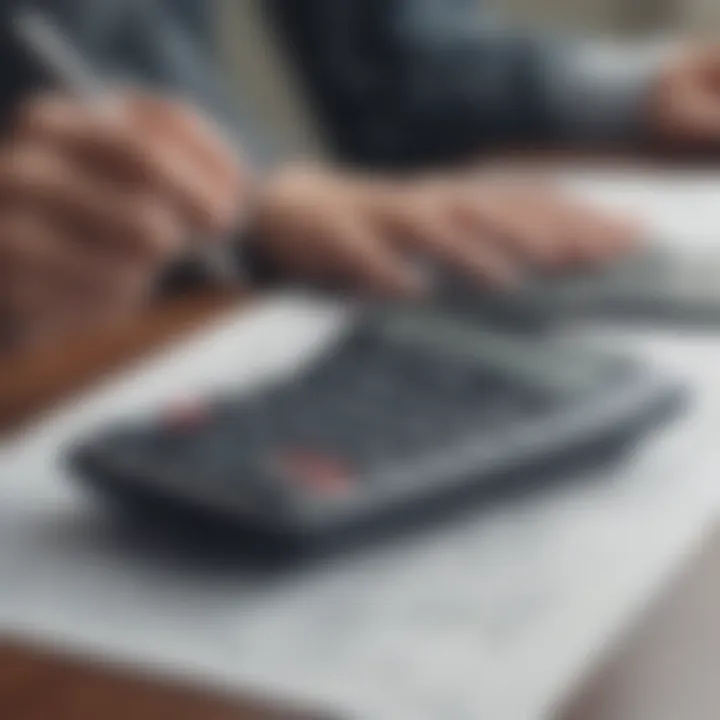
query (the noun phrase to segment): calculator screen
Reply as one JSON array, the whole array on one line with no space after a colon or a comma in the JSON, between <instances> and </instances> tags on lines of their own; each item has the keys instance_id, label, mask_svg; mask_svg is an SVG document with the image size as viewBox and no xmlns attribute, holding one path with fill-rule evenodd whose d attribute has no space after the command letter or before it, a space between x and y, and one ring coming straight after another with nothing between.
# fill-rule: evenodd
<instances>
[{"instance_id":1,"label":"calculator screen","mask_svg":"<svg viewBox=\"0 0 720 720\"><path fill-rule=\"evenodd\" d=\"M381 332L385 339L415 346L419 349L434 351L446 356L482 363L504 374L519 376L532 383L573 391L602 382L616 366L616 361L598 352L583 351L574 345L571 349L558 340L535 337L521 337L498 333L475 324L438 313L408 310L387 312L381 322Z\"/></svg>"}]
</instances>

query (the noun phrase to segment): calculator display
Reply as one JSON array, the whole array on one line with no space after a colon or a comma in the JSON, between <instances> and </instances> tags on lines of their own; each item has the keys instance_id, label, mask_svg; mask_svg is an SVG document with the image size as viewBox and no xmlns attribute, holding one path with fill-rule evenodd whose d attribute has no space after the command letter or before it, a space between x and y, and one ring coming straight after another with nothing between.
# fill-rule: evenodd
<instances>
[{"instance_id":1,"label":"calculator display","mask_svg":"<svg viewBox=\"0 0 720 720\"><path fill-rule=\"evenodd\" d=\"M575 345L572 350L558 340L530 337L509 336L482 329L478 325L436 313L410 310L394 310L385 314L381 323L381 333L385 339L437 352L445 356L479 362L496 369L503 374L516 376L531 382L556 389L579 390L603 381L615 366L609 358L597 352L583 352Z\"/></svg>"}]
</instances>

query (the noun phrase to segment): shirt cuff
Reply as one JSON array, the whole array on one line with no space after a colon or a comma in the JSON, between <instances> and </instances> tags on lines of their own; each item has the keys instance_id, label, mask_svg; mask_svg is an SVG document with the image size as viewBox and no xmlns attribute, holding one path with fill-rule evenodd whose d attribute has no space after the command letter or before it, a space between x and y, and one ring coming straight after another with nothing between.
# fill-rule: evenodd
<instances>
[{"instance_id":1,"label":"shirt cuff","mask_svg":"<svg viewBox=\"0 0 720 720\"><path fill-rule=\"evenodd\" d=\"M628 44L608 42L587 43L575 46L555 57L547 77L547 109L552 127L561 138L579 141L626 140L641 136L645 128L647 104L653 85L670 57L679 50L677 44L665 41Z\"/></svg>"}]
</instances>

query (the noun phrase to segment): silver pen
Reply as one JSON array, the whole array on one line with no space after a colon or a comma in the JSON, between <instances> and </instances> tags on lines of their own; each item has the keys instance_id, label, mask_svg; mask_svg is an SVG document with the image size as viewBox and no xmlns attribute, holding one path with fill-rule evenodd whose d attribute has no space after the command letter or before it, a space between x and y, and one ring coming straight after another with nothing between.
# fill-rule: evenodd
<instances>
[{"instance_id":1,"label":"silver pen","mask_svg":"<svg viewBox=\"0 0 720 720\"><path fill-rule=\"evenodd\" d=\"M107 88L53 20L40 10L29 9L19 12L14 19L14 31L16 38L33 59L62 87L76 95L80 99L96 105L105 96ZM215 281L225 286L234 285L239 279L239 269L229 244L214 242L202 249L200 260Z\"/></svg>"}]
</instances>

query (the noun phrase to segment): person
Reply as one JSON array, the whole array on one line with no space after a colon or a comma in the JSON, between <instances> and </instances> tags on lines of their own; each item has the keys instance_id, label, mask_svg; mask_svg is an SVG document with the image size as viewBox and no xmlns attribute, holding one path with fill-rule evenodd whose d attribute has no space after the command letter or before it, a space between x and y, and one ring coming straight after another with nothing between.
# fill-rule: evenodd
<instances>
[{"instance_id":1,"label":"person","mask_svg":"<svg viewBox=\"0 0 720 720\"><path fill-rule=\"evenodd\" d=\"M427 287L409 258L425 252L496 283L510 280L517 265L526 262L556 265L599 260L620 251L634 234L624 223L550 195L453 173L408 178L326 166L282 162L263 149L245 115L229 106L198 44L194 43L173 0L145 1L48 0L45 8L104 76L115 80L114 89L98 106L51 87L15 39L14 20L23 0L1 0L0 5L0 105L5 126L0 145L0 328L4 344L23 343L120 317L144 302L159 276L198 245L233 235L242 216L249 217L248 251L241 254L250 265L313 278L329 279L384 293L422 293ZM677 73L673 87L687 88L685 102L708 121L715 94L706 64ZM227 138L238 138L242 153Z\"/></svg>"},{"instance_id":2,"label":"person","mask_svg":"<svg viewBox=\"0 0 720 720\"><path fill-rule=\"evenodd\" d=\"M537 144L572 146L595 144L628 148L639 143L665 149L716 150L720 141L720 45L703 46L680 42L619 42L586 40L537 34L531 36L503 25L489 10L487 0L283 0L268 0L264 5L268 19L291 58L319 114L334 150L345 161L364 166L414 168L468 161L500 147Z\"/></svg>"}]
</instances>

